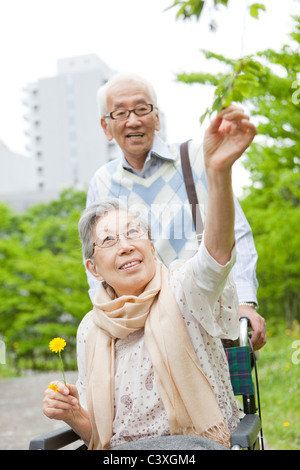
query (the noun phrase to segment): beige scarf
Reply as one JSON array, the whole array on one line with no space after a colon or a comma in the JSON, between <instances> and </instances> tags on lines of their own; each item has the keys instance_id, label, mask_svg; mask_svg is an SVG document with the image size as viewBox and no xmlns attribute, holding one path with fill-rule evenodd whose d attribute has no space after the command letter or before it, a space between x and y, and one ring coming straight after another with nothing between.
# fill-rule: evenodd
<instances>
[{"instance_id":1,"label":"beige scarf","mask_svg":"<svg viewBox=\"0 0 300 470\"><path fill-rule=\"evenodd\" d=\"M181 314L169 284L169 270L158 261L156 274L140 296L124 296L117 298L112 297L111 288L105 289L102 284L95 295L93 315L94 324L89 333L86 344L87 370L87 403L92 426L92 434L89 449L109 449L114 416L114 349L115 340L125 338L130 334L144 327L145 344L150 355L159 392L167 414L171 434L193 434L208 438L227 446L229 445L229 433L212 388L201 369Z\"/></svg>"}]
</instances>

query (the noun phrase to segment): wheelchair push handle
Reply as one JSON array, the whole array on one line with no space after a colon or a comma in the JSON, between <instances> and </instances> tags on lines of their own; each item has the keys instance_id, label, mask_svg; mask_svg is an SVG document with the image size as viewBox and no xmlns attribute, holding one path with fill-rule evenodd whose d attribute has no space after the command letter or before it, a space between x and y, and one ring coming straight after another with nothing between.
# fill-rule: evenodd
<instances>
[{"instance_id":1,"label":"wheelchair push handle","mask_svg":"<svg viewBox=\"0 0 300 470\"><path fill-rule=\"evenodd\" d=\"M240 331L239 338L240 346L247 346L248 344L248 327L250 326L250 322L248 318L246 317L241 317L239 320Z\"/></svg>"}]
</instances>

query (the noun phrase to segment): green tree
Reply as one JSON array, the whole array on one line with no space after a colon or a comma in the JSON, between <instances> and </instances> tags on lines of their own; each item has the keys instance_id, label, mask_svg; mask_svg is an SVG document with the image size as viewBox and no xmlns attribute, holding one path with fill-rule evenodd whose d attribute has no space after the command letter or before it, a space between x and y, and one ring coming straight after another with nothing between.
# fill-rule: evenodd
<instances>
[{"instance_id":1,"label":"green tree","mask_svg":"<svg viewBox=\"0 0 300 470\"><path fill-rule=\"evenodd\" d=\"M69 190L63 192L59 200L33 207L23 214L16 214L9 210L5 204L0 205L1 228L0 251L0 282L1 288L0 317L1 333L6 343L8 356L14 356L19 367L47 368L48 363L53 366L53 356L49 354L48 343L55 336L64 337L68 343L64 360L67 366L74 366L76 362L75 348L77 327L81 319L91 307L85 272L83 267L80 242L77 229L78 220L85 205L85 194Z\"/></svg>"},{"instance_id":2,"label":"green tree","mask_svg":"<svg viewBox=\"0 0 300 470\"><path fill-rule=\"evenodd\" d=\"M253 230L259 256L258 275L260 284L259 299L265 316L285 316L289 327L295 319L300 319L300 236L299 232L300 208L300 80L300 62L299 58L300 42L300 17L294 17L294 29L291 34L292 45L284 45L280 51L268 50L256 54L256 56L233 60L207 51L203 52L208 60L218 60L222 69L227 71L214 76L206 73L183 74L178 76L178 80L188 83L198 83L215 86L216 94L212 110L219 110L233 101L246 102L257 121L258 136L247 153L246 167L250 173L252 184L247 190L242 204Z\"/></svg>"},{"instance_id":3,"label":"green tree","mask_svg":"<svg viewBox=\"0 0 300 470\"><path fill-rule=\"evenodd\" d=\"M284 46L280 52L269 50L263 52L258 55L269 63L270 67L262 83L255 91L251 103L253 107L252 114L258 116L259 122L258 129L259 137L249 150L246 166L250 172L253 184L243 204L253 228L260 257L259 276L261 285L260 294L261 301L270 314L285 315L289 328L294 320L300 320L300 236L299 232L300 208L300 102L298 98L300 87L299 75L300 71L299 49L300 45L300 16L295 21L295 29L291 35L294 40L294 46Z\"/></svg>"}]
</instances>

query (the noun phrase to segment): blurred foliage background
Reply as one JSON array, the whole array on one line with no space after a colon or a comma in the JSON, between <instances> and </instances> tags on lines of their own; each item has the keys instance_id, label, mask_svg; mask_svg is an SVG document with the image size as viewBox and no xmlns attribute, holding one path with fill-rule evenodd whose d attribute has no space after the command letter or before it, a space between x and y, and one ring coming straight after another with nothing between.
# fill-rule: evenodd
<instances>
[{"instance_id":1,"label":"blurred foliage background","mask_svg":"<svg viewBox=\"0 0 300 470\"><path fill-rule=\"evenodd\" d=\"M268 341L261 351L258 364L264 434L269 447L276 449L293 450L300 449L300 402L299 398L300 378L300 238L299 224L300 220L300 35L300 16L294 16L289 44L285 44L279 51L268 49L251 56L233 59L206 50L202 52L207 60L217 64L220 71L215 75L202 70L177 75L178 80L187 84L215 87L215 98L213 104L201 118L205 123L205 117L233 102L246 106L257 126L258 135L246 154L243 165L249 170L251 183L245 190L240 202L252 228L258 255L257 275L259 283L258 298L260 307L259 313L266 318ZM186 7L189 16L193 16L192 4L200 6L201 0L175 1L174 6ZM200 12L198 7L194 14L197 19Z\"/></svg>"},{"instance_id":2,"label":"blurred foliage background","mask_svg":"<svg viewBox=\"0 0 300 470\"><path fill-rule=\"evenodd\" d=\"M299 362L300 355L295 350L300 339L300 132L300 15L293 18L294 24L290 36L291 42L279 51L267 50L259 52L254 56L234 60L208 51L202 51L208 61L218 62L221 72L213 75L203 70L180 74L176 79L187 84L214 87L216 92L212 112L233 101L245 104L257 123L258 135L248 151L244 163L250 174L251 182L240 201L252 228L259 257L257 269L259 284L258 296L261 314L267 319L268 343L262 350L259 365L263 416L268 443L276 448L300 449L300 407L298 393L300 385ZM77 227L80 214L85 206L86 194L69 189L63 192L58 200L36 206L21 214L14 213L5 203L0 203L0 337L6 344L9 374L27 369L52 370L59 368L59 361L49 352L48 343L55 336L63 337L68 342L63 357L66 369L76 369L76 333L79 322L91 308ZM204 2L199 0L177 1L171 6L178 8L178 16L199 18ZM263 4L254 4L254 17L263 8ZM227 0L214 2L227 6ZM3 365L0 374L6 370Z\"/></svg>"},{"instance_id":3,"label":"blurred foliage background","mask_svg":"<svg viewBox=\"0 0 300 470\"><path fill-rule=\"evenodd\" d=\"M39 204L20 214L15 213L3 203L0 204L1 235L0 242L0 315L1 335L6 345L8 361L13 370L19 371L23 369L55 369L60 366L49 350L48 343L55 335L66 338L67 344L64 354L64 363L67 368L77 368L75 351L77 327L81 319L91 308L85 271L83 266L81 248L77 227L80 215L85 206L86 193L67 190L62 193L59 199L48 204Z\"/></svg>"},{"instance_id":4,"label":"blurred foliage background","mask_svg":"<svg viewBox=\"0 0 300 470\"><path fill-rule=\"evenodd\" d=\"M257 272L260 284L259 295L259 303L266 317L285 319L288 329L300 318L300 232L298 228L300 219L300 59L299 55L300 41L300 17L294 17L294 29L290 35L294 45L284 45L280 51L268 50L257 53L255 57L248 57L242 60L233 60L207 51L203 52L208 61L218 61L221 72L216 75L199 72L178 75L178 79L188 84L210 85L216 87L216 103L224 102L227 106L231 101L245 104L256 122L258 135L248 151L244 165L249 171L252 184L246 189L241 203L252 228L259 257Z\"/></svg>"}]
</instances>

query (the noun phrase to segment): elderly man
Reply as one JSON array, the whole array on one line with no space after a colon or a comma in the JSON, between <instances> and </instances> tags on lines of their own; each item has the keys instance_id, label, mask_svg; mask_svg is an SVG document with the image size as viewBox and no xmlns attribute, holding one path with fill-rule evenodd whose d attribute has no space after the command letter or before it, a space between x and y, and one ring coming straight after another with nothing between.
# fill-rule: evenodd
<instances>
[{"instance_id":1,"label":"elderly man","mask_svg":"<svg viewBox=\"0 0 300 470\"><path fill-rule=\"evenodd\" d=\"M149 213L152 236L158 256L167 267L175 258L188 259L197 251L198 243L194 232L194 227L181 167L179 145L169 145L162 141L156 133L160 128L159 110L155 91L150 83L138 76L119 74L98 90L98 101L101 118L101 125L108 140L117 142L122 152L122 156L98 169L91 181L87 198L87 206L96 201L111 197L121 198L130 206L134 205L146 208ZM249 318L253 331L252 341L255 349L260 349L266 342L266 328L264 319L257 313L257 293L256 267L257 255L250 227L235 197L235 230L237 257L236 265L233 269L233 274L237 288L240 303L239 314ZM204 221L207 207L207 183L201 142L191 141L189 145L189 153L199 203ZM87 272L90 289L90 298L94 297L99 283Z\"/></svg>"}]
</instances>

